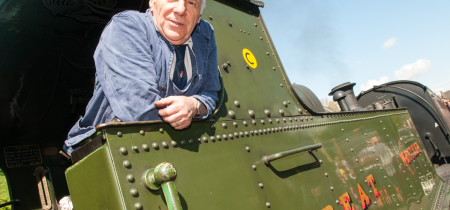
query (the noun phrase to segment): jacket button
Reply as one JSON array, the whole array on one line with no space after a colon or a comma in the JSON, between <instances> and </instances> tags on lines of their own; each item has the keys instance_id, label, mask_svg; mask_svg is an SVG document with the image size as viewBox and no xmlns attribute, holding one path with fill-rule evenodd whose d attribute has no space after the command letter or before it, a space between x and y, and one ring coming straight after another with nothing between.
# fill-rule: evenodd
<instances>
[{"instance_id":1,"label":"jacket button","mask_svg":"<svg viewBox=\"0 0 450 210\"><path fill-rule=\"evenodd\" d=\"M162 91L166 91L166 87L164 85L161 89Z\"/></svg>"}]
</instances>

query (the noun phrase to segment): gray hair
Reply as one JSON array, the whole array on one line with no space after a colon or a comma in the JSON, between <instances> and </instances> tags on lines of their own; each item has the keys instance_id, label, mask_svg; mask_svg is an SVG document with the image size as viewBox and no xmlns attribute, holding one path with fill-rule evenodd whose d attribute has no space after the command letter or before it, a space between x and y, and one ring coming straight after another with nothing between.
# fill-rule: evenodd
<instances>
[{"instance_id":1,"label":"gray hair","mask_svg":"<svg viewBox=\"0 0 450 210\"><path fill-rule=\"evenodd\" d=\"M198 0L202 2L201 5L200 10L201 8L200 13L201 16L204 9L206 6L206 0ZM158 0L153 0L153 2L156 2Z\"/></svg>"}]
</instances>

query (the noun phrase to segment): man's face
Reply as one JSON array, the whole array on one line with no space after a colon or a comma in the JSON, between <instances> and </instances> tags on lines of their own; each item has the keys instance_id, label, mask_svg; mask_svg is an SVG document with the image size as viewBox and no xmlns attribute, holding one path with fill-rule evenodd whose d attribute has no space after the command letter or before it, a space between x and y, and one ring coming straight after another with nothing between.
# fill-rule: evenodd
<instances>
[{"instance_id":1,"label":"man's face","mask_svg":"<svg viewBox=\"0 0 450 210\"><path fill-rule=\"evenodd\" d=\"M166 38L171 44L176 45L180 45L186 42L189 38L193 30L196 25L200 20L200 6L202 0L150 0L149 4L154 20L156 20L156 25L162 36Z\"/></svg>"}]
</instances>

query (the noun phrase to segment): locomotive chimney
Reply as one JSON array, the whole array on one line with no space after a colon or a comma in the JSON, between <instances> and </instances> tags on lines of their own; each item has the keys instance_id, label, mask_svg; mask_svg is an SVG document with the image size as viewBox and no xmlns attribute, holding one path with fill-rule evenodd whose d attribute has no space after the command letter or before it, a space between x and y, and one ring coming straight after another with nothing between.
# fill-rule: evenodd
<instances>
[{"instance_id":1,"label":"locomotive chimney","mask_svg":"<svg viewBox=\"0 0 450 210\"><path fill-rule=\"evenodd\" d=\"M336 91L333 96L333 100L338 102L338 103L340 107L341 111L350 111L350 110L345 100L346 95L345 92L341 91Z\"/></svg>"},{"instance_id":2,"label":"locomotive chimney","mask_svg":"<svg viewBox=\"0 0 450 210\"><path fill-rule=\"evenodd\" d=\"M356 98L353 91L353 87L357 84L355 83L346 82L333 88L329 94L329 96L332 96L333 94L333 98L335 98L334 95L335 94L339 91L343 91L345 94L346 95L344 99L343 99L346 103L347 104L350 111L363 111L367 109L362 108L357 102ZM341 106L341 110L344 110L341 104L341 103L338 104ZM339 98L337 95L336 98Z\"/></svg>"}]
</instances>

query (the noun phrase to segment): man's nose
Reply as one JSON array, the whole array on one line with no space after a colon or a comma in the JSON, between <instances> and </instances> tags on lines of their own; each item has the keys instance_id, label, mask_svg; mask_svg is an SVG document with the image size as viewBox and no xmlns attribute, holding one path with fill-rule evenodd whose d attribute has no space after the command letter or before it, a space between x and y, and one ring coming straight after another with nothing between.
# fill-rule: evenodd
<instances>
[{"instance_id":1,"label":"man's nose","mask_svg":"<svg viewBox=\"0 0 450 210\"><path fill-rule=\"evenodd\" d=\"M177 4L174 9L174 12L181 16L183 16L185 14L186 10L186 1L184 0L179 0L177 3Z\"/></svg>"}]
</instances>

